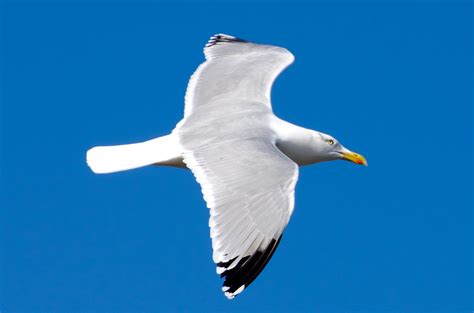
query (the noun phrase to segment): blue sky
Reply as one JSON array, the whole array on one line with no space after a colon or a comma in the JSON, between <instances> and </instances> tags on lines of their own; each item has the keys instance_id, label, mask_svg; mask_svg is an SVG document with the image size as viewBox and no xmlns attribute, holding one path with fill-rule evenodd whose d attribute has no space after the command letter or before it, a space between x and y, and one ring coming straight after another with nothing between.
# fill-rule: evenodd
<instances>
[{"instance_id":1,"label":"blue sky","mask_svg":"<svg viewBox=\"0 0 474 313\"><path fill-rule=\"evenodd\" d=\"M221 2L73 1L3 1L2 5L1 72L1 233L0 311L5 312L57 313L134 312L467 312L474 310L472 281L473 191L472 3L456 1L326 2ZM221 283L212 264L207 211L191 172L170 168L148 168L108 175L94 175L85 164L85 151L92 146L140 141L169 133L183 113L183 98L188 78L203 59L202 48L209 36L220 31L253 41L285 46L296 55L296 62L277 80L272 93L275 114L291 122L332 134L348 147L367 156L368 169L341 161L302 168L297 188L295 212L275 256L252 286L234 301L228 301L220 292Z\"/></svg>"}]
</instances>

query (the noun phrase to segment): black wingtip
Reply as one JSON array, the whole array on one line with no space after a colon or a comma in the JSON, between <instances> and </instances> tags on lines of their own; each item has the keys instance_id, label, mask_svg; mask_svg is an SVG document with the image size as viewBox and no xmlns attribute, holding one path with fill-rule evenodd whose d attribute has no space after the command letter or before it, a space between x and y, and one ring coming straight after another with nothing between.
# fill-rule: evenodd
<instances>
[{"instance_id":1,"label":"black wingtip","mask_svg":"<svg viewBox=\"0 0 474 313\"><path fill-rule=\"evenodd\" d=\"M241 42L243 43L248 42L248 41L232 36L224 34L216 34L210 38L205 47L207 48L219 44L217 43L222 43Z\"/></svg>"},{"instance_id":2,"label":"black wingtip","mask_svg":"<svg viewBox=\"0 0 474 313\"><path fill-rule=\"evenodd\" d=\"M221 275L224 279L222 290L229 299L232 299L252 283L270 260L278 245L281 239L281 235L277 240L273 239L264 250L257 250L253 255L242 258L236 266L231 269L222 271ZM218 266L223 267L230 266L232 261L218 264Z\"/></svg>"}]
</instances>

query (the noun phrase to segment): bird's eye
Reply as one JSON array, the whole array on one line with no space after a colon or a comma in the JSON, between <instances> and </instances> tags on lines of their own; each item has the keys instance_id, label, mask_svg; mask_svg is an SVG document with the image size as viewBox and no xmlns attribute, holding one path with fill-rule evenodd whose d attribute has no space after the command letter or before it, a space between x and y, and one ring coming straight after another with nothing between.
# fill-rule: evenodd
<instances>
[{"instance_id":1,"label":"bird's eye","mask_svg":"<svg viewBox=\"0 0 474 313\"><path fill-rule=\"evenodd\" d=\"M334 145L335 143L335 141L331 139L327 139L326 142L330 145Z\"/></svg>"}]
</instances>

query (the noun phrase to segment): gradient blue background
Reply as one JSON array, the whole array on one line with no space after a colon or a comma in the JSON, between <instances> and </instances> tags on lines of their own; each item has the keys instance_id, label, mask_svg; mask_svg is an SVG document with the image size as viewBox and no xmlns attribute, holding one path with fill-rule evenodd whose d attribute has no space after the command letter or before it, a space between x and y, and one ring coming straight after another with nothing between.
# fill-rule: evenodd
<instances>
[{"instance_id":1,"label":"gradient blue background","mask_svg":"<svg viewBox=\"0 0 474 313\"><path fill-rule=\"evenodd\" d=\"M472 2L407 1L399 2L300 2L168 3L123 1L117 2L8 1L1 4L1 106L2 162L0 311L5 312L60 313L113 312L471 312L474 308L472 264L473 153ZM297 60L277 81L272 95L275 114L292 122L332 134L346 146L365 155L370 163L368 169L340 161L303 168L297 188L295 212L280 246L266 269L245 293L230 303L220 292L221 281L215 273L207 224L209 215L191 172L170 168L146 168L109 175L94 175L85 164L85 150L95 145L129 143L167 134L183 114L183 98L188 78L203 59L201 51L209 36L220 31L251 40L285 46L295 54Z\"/></svg>"}]
</instances>

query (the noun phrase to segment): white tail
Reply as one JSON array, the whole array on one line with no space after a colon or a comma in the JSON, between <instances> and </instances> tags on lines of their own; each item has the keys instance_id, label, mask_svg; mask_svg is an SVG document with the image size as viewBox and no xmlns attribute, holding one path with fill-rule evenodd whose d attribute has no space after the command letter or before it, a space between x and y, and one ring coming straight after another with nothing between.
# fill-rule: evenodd
<instances>
[{"instance_id":1,"label":"white tail","mask_svg":"<svg viewBox=\"0 0 474 313\"><path fill-rule=\"evenodd\" d=\"M158 164L179 165L181 157L179 145L173 134L168 135L144 142L131 144L111 146L101 146L95 147L87 151L87 163L93 172L99 174L117 172L141 167L153 164Z\"/></svg>"}]
</instances>

